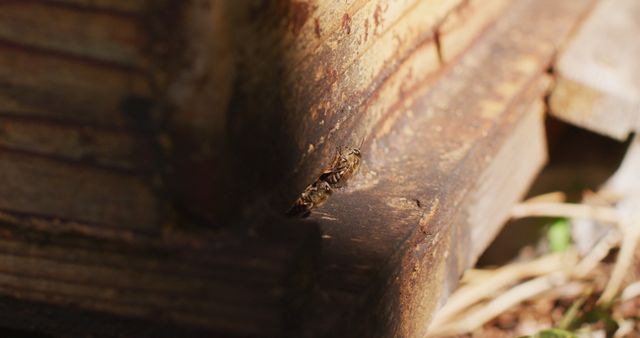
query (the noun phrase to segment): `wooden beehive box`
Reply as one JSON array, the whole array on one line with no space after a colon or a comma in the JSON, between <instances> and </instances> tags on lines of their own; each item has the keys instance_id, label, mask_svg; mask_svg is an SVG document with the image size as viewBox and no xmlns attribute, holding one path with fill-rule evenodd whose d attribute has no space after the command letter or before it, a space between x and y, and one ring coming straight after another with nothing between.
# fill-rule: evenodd
<instances>
[{"instance_id":1,"label":"wooden beehive box","mask_svg":"<svg viewBox=\"0 0 640 338\"><path fill-rule=\"evenodd\" d=\"M67 336L171 336L178 332L199 335L319 336L327 335L423 337L433 312L451 290L463 270L472 265L508 217L509 206L519 200L546 158L543 127L544 99L550 82L547 71L556 53L596 2L581 0L238 1L211 0L145 1L22 0L0 2L0 242L0 304L13 314L0 319L0 325ZM284 212L344 146L361 146L363 163L357 175L306 219L284 218Z\"/></svg>"}]
</instances>

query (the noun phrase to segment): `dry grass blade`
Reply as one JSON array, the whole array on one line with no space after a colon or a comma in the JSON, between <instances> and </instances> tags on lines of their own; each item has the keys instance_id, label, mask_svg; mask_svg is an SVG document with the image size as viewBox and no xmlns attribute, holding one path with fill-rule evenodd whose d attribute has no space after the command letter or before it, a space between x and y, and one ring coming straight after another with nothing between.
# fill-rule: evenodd
<instances>
[{"instance_id":1,"label":"dry grass blade","mask_svg":"<svg viewBox=\"0 0 640 338\"><path fill-rule=\"evenodd\" d=\"M523 204L538 203L561 203L565 202L567 197L565 192L557 191L556 192L552 192L539 195L532 197L521 203Z\"/></svg>"},{"instance_id":2,"label":"dry grass blade","mask_svg":"<svg viewBox=\"0 0 640 338\"><path fill-rule=\"evenodd\" d=\"M555 193L540 196L516 206L511 213L514 218L537 216L589 219L594 221L615 224L618 229L612 229L578 262L577 254L572 250L559 254L548 255L530 262L511 264L493 271L473 270L464 277L466 283L453 294L445 306L438 312L431 325L429 337L442 337L472 332L502 313L522 302L566 284L570 279L579 280L588 276L608 254L611 249L621 245L621 249L611 277L598 303L609 303L619 292L623 279L632 263L633 257L640 235L640 218L634 219L635 223L624 222L626 214L613 207L581 204L559 203L563 196ZM624 300L640 296L640 281L626 288L623 293ZM533 278L508 289L504 289L524 279ZM496 294L500 294L491 300L484 301Z\"/></svg>"},{"instance_id":3,"label":"dry grass blade","mask_svg":"<svg viewBox=\"0 0 640 338\"><path fill-rule=\"evenodd\" d=\"M603 259L607 256L611 249L618 246L621 240L620 232L612 230L607 233L583 258L578 264L573 271L573 275L578 278L584 278L594 269L598 266Z\"/></svg>"},{"instance_id":4,"label":"dry grass blade","mask_svg":"<svg viewBox=\"0 0 640 338\"><path fill-rule=\"evenodd\" d=\"M621 294L620 300L623 301L627 301L637 297L640 296L640 281L636 281L636 282L630 284L625 288Z\"/></svg>"},{"instance_id":5,"label":"dry grass blade","mask_svg":"<svg viewBox=\"0 0 640 338\"><path fill-rule=\"evenodd\" d=\"M634 259L634 255L640 236L640 217L636 216L633 220L623 225L622 230L624 235L622 241L621 247L611 276L598 302L601 304L609 304L619 292L624 278L632 265Z\"/></svg>"},{"instance_id":6,"label":"dry grass blade","mask_svg":"<svg viewBox=\"0 0 640 338\"><path fill-rule=\"evenodd\" d=\"M619 217L617 210L611 207L593 206L580 204L562 203L542 203L535 202L531 203L522 203L515 206L512 211L512 218L537 217L558 217L575 218L590 219L606 223L618 223Z\"/></svg>"},{"instance_id":7,"label":"dry grass blade","mask_svg":"<svg viewBox=\"0 0 640 338\"><path fill-rule=\"evenodd\" d=\"M619 323L619 327L617 331L615 333L613 337L614 338L635 337L631 335L634 333L634 329L635 325L633 320L624 320L620 322Z\"/></svg>"},{"instance_id":8,"label":"dry grass blade","mask_svg":"<svg viewBox=\"0 0 640 338\"><path fill-rule=\"evenodd\" d=\"M478 283L490 278L495 274L495 270L483 269L470 269L465 271L460 281L461 285L465 285L469 284Z\"/></svg>"},{"instance_id":9,"label":"dry grass blade","mask_svg":"<svg viewBox=\"0 0 640 338\"><path fill-rule=\"evenodd\" d=\"M435 328L448 322L462 311L479 301L491 296L496 292L523 279L547 274L567 268L567 262L575 261L575 253L571 253L553 254L542 257L530 262L512 264L491 272L490 276L484 275L479 282L466 285L458 289L449 299L444 307L440 311L439 310L430 327Z\"/></svg>"},{"instance_id":10,"label":"dry grass blade","mask_svg":"<svg viewBox=\"0 0 640 338\"><path fill-rule=\"evenodd\" d=\"M482 306L478 307L469 313L462 314L459 320L451 321L449 324L434 328L429 332L429 337L441 337L461 334L472 331L480 327L487 322L505 311L522 302L561 285L567 281L567 275L562 272L557 272L533 279L518 285L510 289L506 292Z\"/></svg>"}]
</instances>

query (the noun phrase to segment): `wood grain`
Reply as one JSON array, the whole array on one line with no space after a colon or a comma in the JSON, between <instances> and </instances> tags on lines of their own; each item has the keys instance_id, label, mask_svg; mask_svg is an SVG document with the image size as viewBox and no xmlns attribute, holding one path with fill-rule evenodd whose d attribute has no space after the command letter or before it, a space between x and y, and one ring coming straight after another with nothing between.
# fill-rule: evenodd
<instances>
[{"instance_id":1,"label":"wood grain","mask_svg":"<svg viewBox=\"0 0 640 338\"><path fill-rule=\"evenodd\" d=\"M78 337L101 332L90 323L127 322L111 335L162 336L182 327L199 334L281 336L424 336L434 310L501 227L509 205L518 200L546 158L541 112L548 81L545 70L595 1L506 0L368 1L164 1L151 7L143 1L27 0L1 2L0 24L0 262L0 305L29 310L0 324L24 329L14 318L24 318L37 329ZM306 220L284 220L281 214L333 159L337 148L361 144L363 159L359 173ZM60 324L37 315L57 311L79 317L81 328L61 319ZM145 323L153 323L155 329L140 333Z\"/></svg>"},{"instance_id":2,"label":"wood grain","mask_svg":"<svg viewBox=\"0 0 640 338\"><path fill-rule=\"evenodd\" d=\"M352 334L370 336L424 336L433 311L442 298L455 284L461 272L472 264L501 226L507 215L492 212L518 200L546 158L540 105L549 81L544 74L556 51L589 8L586 2L518 1L509 6L499 21L486 31L465 54L445 68L437 81L424 80L408 88L377 125L365 143L363 168L347 190L336 193L311 217L319 222L324 233L325 260L321 284L334 299L333 306L340 308L348 304L359 304L347 319L333 318Z\"/></svg>"},{"instance_id":3,"label":"wood grain","mask_svg":"<svg viewBox=\"0 0 640 338\"><path fill-rule=\"evenodd\" d=\"M100 12L93 13L70 8L52 5L43 2L17 1L0 2L0 40L20 42L20 44L34 48L53 50L82 58L87 58L134 67L140 67L144 65L143 47L148 44L142 30L138 28L139 23L133 18L125 16L118 16ZM117 31L112 27L118 27Z\"/></svg>"},{"instance_id":4,"label":"wood grain","mask_svg":"<svg viewBox=\"0 0 640 338\"><path fill-rule=\"evenodd\" d=\"M0 293L19 299L134 318L157 321L161 319L167 324L180 325L238 335L257 334L268 336L279 335L290 315L287 311L290 304L282 302L287 297L298 297L292 290L304 291L305 285L290 285L289 277L301 273L308 273L306 265L300 270L297 256L303 248L306 253L301 256L312 258L317 236L313 229L299 224L280 224L271 234L286 230L288 234L279 238L248 238L241 234L232 232L220 233L213 237L204 233L196 237L181 236L181 240L145 235L132 235L127 242L90 239L73 232L51 237L51 231L56 229L54 222L42 231L11 225L6 218L1 224L1 240ZM75 332L96 332L88 326Z\"/></svg>"}]
</instances>

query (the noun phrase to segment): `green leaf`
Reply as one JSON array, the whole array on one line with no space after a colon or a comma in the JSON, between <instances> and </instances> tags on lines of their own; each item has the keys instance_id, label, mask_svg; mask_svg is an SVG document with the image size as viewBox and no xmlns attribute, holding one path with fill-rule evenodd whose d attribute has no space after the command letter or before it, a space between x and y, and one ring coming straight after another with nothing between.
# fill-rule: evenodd
<instances>
[{"instance_id":1,"label":"green leaf","mask_svg":"<svg viewBox=\"0 0 640 338\"><path fill-rule=\"evenodd\" d=\"M590 323L595 323L599 322L604 324L604 328L608 335L608 336L612 336L613 334L619 327L618 323L613 319L612 314L611 308L604 306L599 306L585 314L585 322Z\"/></svg>"},{"instance_id":2,"label":"green leaf","mask_svg":"<svg viewBox=\"0 0 640 338\"><path fill-rule=\"evenodd\" d=\"M592 295L593 291L593 287L588 287L582 295L572 303L565 313L563 317L558 324L556 328L567 330L580 325L584 320L584 313L581 313L583 305L584 305L588 298Z\"/></svg>"},{"instance_id":3,"label":"green leaf","mask_svg":"<svg viewBox=\"0 0 640 338\"><path fill-rule=\"evenodd\" d=\"M571 231L570 224L568 220L564 218L557 220L548 227L547 236L550 246L552 252L561 252L565 250L570 246L571 242Z\"/></svg>"}]
</instances>

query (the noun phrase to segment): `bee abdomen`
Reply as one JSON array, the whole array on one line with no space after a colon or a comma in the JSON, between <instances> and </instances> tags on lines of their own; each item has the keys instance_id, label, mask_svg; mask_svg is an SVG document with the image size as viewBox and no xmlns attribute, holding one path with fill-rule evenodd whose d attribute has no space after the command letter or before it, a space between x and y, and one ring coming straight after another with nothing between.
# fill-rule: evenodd
<instances>
[{"instance_id":1,"label":"bee abdomen","mask_svg":"<svg viewBox=\"0 0 640 338\"><path fill-rule=\"evenodd\" d=\"M312 209L324 203L332 192L330 184L322 180L318 179L312 184L306 187L304 191L287 213L290 216L298 216L307 217Z\"/></svg>"}]
</instances>

